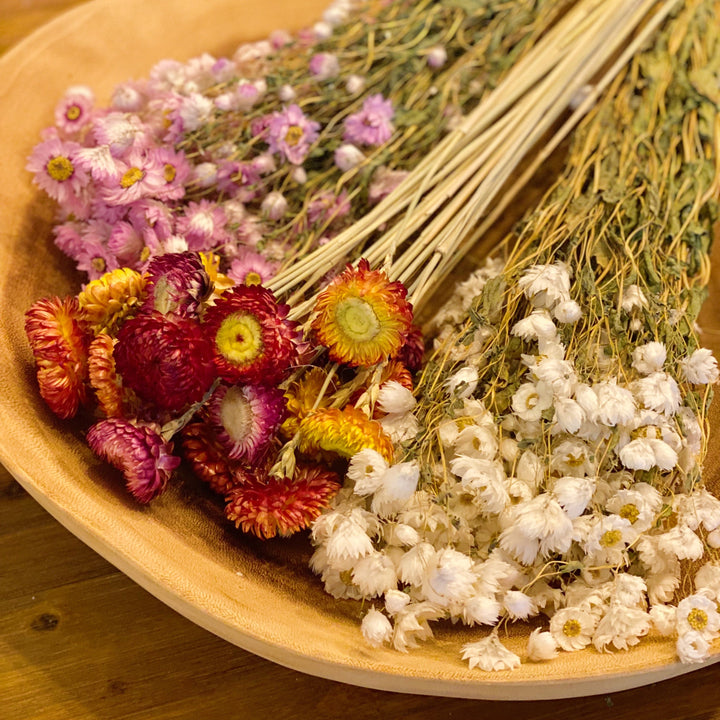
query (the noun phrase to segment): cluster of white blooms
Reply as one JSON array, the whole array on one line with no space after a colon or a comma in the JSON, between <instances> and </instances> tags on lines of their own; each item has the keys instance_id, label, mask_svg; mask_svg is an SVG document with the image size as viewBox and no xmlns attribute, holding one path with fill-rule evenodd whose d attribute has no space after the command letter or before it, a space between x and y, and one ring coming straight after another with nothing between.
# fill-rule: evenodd
<instances>
[{"instance_id":1,"label":"cluster of white blooms","mask_svg":"<svg viewBox=\"0 0 720 720\"><path fill-rule=\"evenodd\" d=\"M449 409L435 429L440 450L432 462L424 457L389 465L377 452L365 448L351 459L344 488L330 509L314 524L312 565L334 597L367 599L371 608L362 620L362 634L371 645L389 643L403 652L431 636L430 621L442 619L495 628L501 620L524 620L544 614L548 625L530 634L526 659L538 662L592 645L599 651L627 650L650 632L677 637L677 654L684 663L705 659L711 641L720 634L720 566L707 562L695 576L695 592L673 606L681 583L681 561L703 559L707 548L720 548L720 501L701 486L702 430L695 411L684 402L696 384L718 380L717 361L703 348L670 366L664 344L650 341L632 349L632 364L616 376L584 381L561 340L561 326L580 320L583 309L571 298L569 269L558 263L530 268L518 281L530 310L510 331L523 341L520 378L504 413L493 415L477 397L480 364L467 354L444 383ZM398 444L415 436L418 426L412 394L391 382L380 396L384 426ZM494 628L481 640L463 647L463 657L482 670L510 669L520 664L520 657L502 645ZM626 291L623 303L640 302L641 292ZM470 284L482 285L491 275L486 267Z\"/></svg>"}]
</instances>

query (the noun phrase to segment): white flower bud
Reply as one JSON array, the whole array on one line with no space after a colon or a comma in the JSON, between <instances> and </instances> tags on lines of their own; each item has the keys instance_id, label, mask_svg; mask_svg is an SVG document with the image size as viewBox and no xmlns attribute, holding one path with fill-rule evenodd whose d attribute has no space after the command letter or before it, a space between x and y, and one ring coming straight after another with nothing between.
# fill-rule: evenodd
<instances>
[{"instance_id":1,"label":"white flower bud","mask_svg":"<svg viewBox=\"0 0 720 720\"><path fill-rule=\"evenodd\" d=\"M366 641L373 647L378 647L391 640L392 634L392 625L386 616L376 609L372 608L366 614L361 623L361 631Z\"/></svg>"}]
</instances>

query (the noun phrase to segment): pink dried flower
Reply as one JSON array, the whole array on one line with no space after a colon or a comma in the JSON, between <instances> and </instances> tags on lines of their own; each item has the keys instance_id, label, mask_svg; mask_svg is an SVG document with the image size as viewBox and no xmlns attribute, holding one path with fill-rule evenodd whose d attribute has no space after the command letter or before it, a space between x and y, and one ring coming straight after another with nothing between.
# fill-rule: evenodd
<instances>
[{"instance_id":1,"label":"pink dried flower","mask_svg":"<svg viewBox=\"0 0 720 720\"><path fill-rule=\"evenodd\" d=\"M123 473L127 488L140 503L147 503L164 491L172 473L181 462L180 458L172 454L173 448L172 443L164 441L157 426L153 424L134 424L122 418L111 418L98 422L89 429L87 436L88 445L95 454L118 469Z\"/></svg>"},{"instance_id":2,"label":"pink dried flower","mask_svg":"<svg viewBox=\"0 0 720 720\"><path fill-rule=\"evenodd\" d=\"M122 221L114 224L107 243L107 250L114 255L119 266L140 270L150 257L142 236L131 223Z\"/></svg>"},{"instance_id":3,"label":"pink dried flower","mask_svg":"<svg viewBox=\"0 0 720 720\"><path fill-rule=\"evenodd\" d=\"M74 86L69 89L55 108L55 124L62 131L69 134L76 134L87 125L90 119L94 102L94 96L90 88L83 86Z\"/></svg>"},{"instance_id":4,"label":"pink dried flower","mask_svg":"<svg viewBox=\"0 0 720 720\"><path fill-rule=\"evenodd\" d=\"M323 52L312 56L309 65L310 72L314 76L316 80L322 81L334 78L340 73L340 66L337 56L331 53Z\"/></svg>"},{"instance_id":5,"label":"pink dried flower","mask_svg":"<svg viewBox=\"0 0 720 720\"><path fill-rule=\"evenodd\" d=\"M307 118L298 105L293 104L279 112L273 113L267 128L266 140L271 152L280 154L292 164L300 166L306 157L313 142L317 140L320 124Z\"/></svg>"},{"instance_id":6,"label":"pink dried flower","mask_svg":"<svg viewBox=\"0 0 720 720\"><path fill-rule=\"evenodd\" d=\"M278 191L272 191L266 195L261 205L261 209L268 219L275 221L279 220L286 214L288 207L288 203L284 196Z\"/></svg>"},{"instance_id":7,"label":"pink dried flower","mask_svg":"<svg viewBox=\"0 0 720 720\"><path fill-rule=\"evenodd\" d=\"M158 312L164 315L172 315L191 318L197 317L200 304L209 294L211 290L210 278L198 254L193 252L161 254L151 261L146 270L147 281L145 286L146 298L142 308L143 312Z\"/></svg>"},{"instance_id":8,"label":"pink dried flower","mask_svg":"<svg viewBox=\"0 0 720 720\"><path fill-rule=\"evenodd\" d=\"M100 186L99 194L103 201L111 206L128 205L142 198L154 196L167 185L162 169L155 160L152 154L136 149L132 149L121 159L116 159L116 172L113 178L106 181Z\"/></svg>"},{"instance_id":9,"label":"pink dried flower","mask_svg":"<svg viewBox=\"0 0 720 720\"><path fill-rule=\"evenodd\" d=\"M385 166L381 166L374 172L368 191L368 199L371 204L378 203L386 197L401 184L408 174L408 171L393 170Z\"/></svg>"},{"instance_id":10,"label":"pink dried flower","mask_svg":"<svg viewBox=\"0 0 720 720\"><path fill-rule=\"evenodd\" d=\"M447 63L447 52L444 46L439 45L433 47L427 52L426 59L428 66L433 69L438 69Z\"/></svg>"},{"instance_id":11,"label":"pink dried flower","mask_svg":"<svg viewBox=\"0 0 720 720\"><path fill-rule=\"evenodd\" d=\"M232 262L226 274L238 284L245 285L265 285L277 274L278 264L269 261L264 255L245 248L241 248L237 256Z\"/></svg>"},{"instance_id":12,"label":"pink dried flower","mask_svg":"<svg viewBox=\"0 0 720 720\"><path fill-rule=\"evenodd\" d=\"M348 116L345 121L344 127L343 140L359 145L378 146L388 141L394 132L392 121L394 112L391 100L385 98L380 94L375 94L365 99L361 110Z\"/></svg>"},{"instance_id":13,"label":"pink dried flower","mask_svg":"<svg viewBox=\"0 0 720 720\"><path fill-rule=\"evenodd\" d=\"M227 218L221 206L216 203L204 199L197 203L191 201L185 209L185 214L176 219L176 232L186 237L189 250L208 250L218 246L229 240L229 235L225 228Z\"/></svg>"},{"instance_id":14,"label":"pink dried flower","mask_svg":"<svg viewBox=\"0 0 720 720\"><path fill-rule=\"evenodd\" d=\"M161 200L179 200L185 195L185 184L191 174L191 167L183 152L177 151L170 147L163 146L155 148L151 151L152 159L162 175L164 182L155 192L155 197Z\"/></svg>"},{"instance_id":15,"label":"pink dried flower","mask_svg":"<svg viewBox=\"0 0 720 720\"><path fill-rule=\"evenodd\" d=\"M283 391L275 387L222 385L216 389L208 403L206 411L218 441L231 459L244 461L249 464L255 464L263 457L284 418L285 404Z\"/></svg>"}]
</instances>

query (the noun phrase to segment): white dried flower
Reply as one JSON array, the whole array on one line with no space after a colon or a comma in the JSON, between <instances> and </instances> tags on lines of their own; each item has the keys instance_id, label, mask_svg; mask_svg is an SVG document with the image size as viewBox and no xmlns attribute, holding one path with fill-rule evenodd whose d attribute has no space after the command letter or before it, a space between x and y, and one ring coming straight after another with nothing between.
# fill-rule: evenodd
<instances>
[{"instance_id":1,"label":"white dried flower","mask_svg":"<svg viewBox=\"0 0 720 720\"><path fill-rule=\"evenodd\" d=\"M629 313L636 308L647 307L648 302L643 292L639 286L635 285L630 285L624 288L623 296L621 306L622 309Z\"/></svg>"},{"instance_id":2,"label":"white dried flower","mask_svg":"<svg viewBox=\"0 0 720 720\"><path fill-rule=\"evenodd\" d=\"M609 515L594 519L590 532L582 543L583 548L588 556L587 562L591 565L617 565L626 564L627 556L627 547L637 538L638 532L633 529L629 521L616 515Z\"/></svg>"},{"instance_id":3,"label":"white dried flower","mask_svg":"<svg viewBox=\"0 0 720 720\"><path fill-rule=\"evenodd\" d=\"M365 87L366 81L364 77L354 74L350 74L347 78L345 86L347 92L353 95L357 94L363 91Z\"/></svg>"},{"instance_id":4,"label":"white dried flower","mask_svg":"<svg viewBox=\"0 0 720 720\"><path fill-rule=\"evenodd\" d=\"M364 526L358 522L357 517L343 517L337 524L326 541L326 550L329 563L334 566L339 564L344 565L346 561L353 561L374 552L371 539L368 535Z\"/></svg>"},{"instance_id":5,"label":"white dried flower","mask_svg":"<svg viewBox=\"0 0 720 720\"><path fill-rule=\"evenodd\" d=\"M403 508L413 495L416 489L419 476L419 466L415 461L398 463L388 468L383 475L381 485L372 497L371 511L385 518Z\"/></svg>"},{"instance_id":6,"label":"white dried flower","mask_svg":"<svg viewBox=\"0 0 720 720\"><path fill-rule=\"evenodd\" d=\"M409 549L402 557L397 564L398 578L405 584L418 587L421 586L426 573L427 568L434 562L436 551L430 543L425 542L421 542Z\"/></svg>"},{"instance_id":7,"label":"white dried flower","mask_svg":"<svg viewBox=\"0 0 720 720\"><path fill-rule=\"evenodd\" d=\"M550 620L550 632L557 643L563 650L570 651L580 650L591 643L597 622L596 616L578 607L566 607L556 612Z\"/></svg>"},{"instance_id":8,"label":"white dried flower","mask_svg":"<svg viewBox=\"0 0 720 720\"><path fill-rule=\"evenodd\" d=\"M470 669L477 667L487 672L514 669L520 665L520 658L505 647L494 633L486 638L474 643L465 644L462 649L462 659L468 660Z\"/></svg>"},{"instance_id":9,"label":"white dried flower","mask_svg":"<svg viewBox=\"0 0 720 720\"><path fill-rule=\"evenodd\" d=\"M568 269L564 263L559 262L552 265L533 265L525 271L518 281L518 286L532 303L537 307L551 308L556 304L570 299L569 295L570 279Z\"/></svg>"},{"instance_id":10,"label":"white dried flower","mask_svg":"<svg viewBox=\"0 0 720 720\"><path fill-rule=\"evenodd\" d=\"M557 329L549 312L544 309L536 309L528 316L518 321L512 328L512 334L521 338L527 341L536 340L540 338L548 339L557 337Z\"/></svg>"},{"instance_id":11,"label":"white dried flower","mask_svg":"<svg viewBox=\"0 0 720 720\"><path fill-rule=\"evenodd\" d=\"M447 61L447 52L444 46L440 45L435 45L427 51L426 60L429 67L433 69L440 69Z\"/></svg>"},{"instance_id":12,"label":"white dried flower","mask_svg":"<svg viewBox=\"0 0 720 720\"><path fill-rule=\"evenodd\" d=\"M338 147L334 155L334 161L336 165L342 172L346 172L351 169L361 164L366 158L362 151L353 144L346 143Z\"/></svg>"},{"instance_id":13,"label":"white dried flower","mask_svg":"<svg viewBox=\"0 0 720 720\"><path fill-rule=\"evenodd\" d=\"M674 634L676 630L676 608L670 605L660 604L655 604L650 608L649 613L654 627L662 636L667 637Z\"/></svg>"},{"instance_id":14,"label":"white dried flower","mask_svg":"<svg viewBox=\"0 0 720 720\"><path fill-rule=\"evenodd\" d=\"M388 590L397 589L398 578L394 564L388 556L381 552L374 552L363 557L355 563L352 573L352 580L364 597L383 596Z\"/></svg>"},{"instance_id":15,"label":"white dried flower","mask_svg":"<svg viewBox=\"0 0 720 720\"><path fill-rule=\"evenodd\" d=\"M593 389L597 395L598 403L595 420L612 427L630 423L634 418L636 407L634 397L630 390L618 385L615 379L608 381L603 381L594 385Z\"/></svg>"},{"instance_id":16,"label":"white dried flower","mask_svg":"<svg viewBox=\"0 0 720 720\"><path fill-rule=\"evenodd\" d=\"M381 612L372 607L363 618L361 625L361 631L366 641L373 647L379 647L391 640L393 632L392 625L387 617Z\"/></svg>"},{"instance_id":17,"label":"white dried flower","mask_svg":"<svg viewBox=\"0 0 720 720\"><path fill-rule=\"evenodd\" d=\"M532 616L536 615L538 611L534 600L527 594L519 590L508 590L502 598L502 603L508 614L511 619L516 619L525 620Z\"/></svg>"},{"instance_id":18,"label":"white dried flower","mask_svg":"<svg viewBox=\"0 0 720 720\"><path fill-rule=\"evenodd\" d=\"M523 383L516 391L513 395L511 403L513 410L521 420L534 421L541 419L543 412L552 406L553 396L552 386L543 382L536 383Z\"/></svg>"},{"instance_id":19,"label":"white dried flower","mask_svg":"<svg viewBox=\"0 0 720 720\"><path fill-rule=\"evenodd\" d=\"M288 203L284 196L278 191L272 191L265 196L261 205L261 209L264 215L271 220L275 221L281 219L287 211L288 207Z\"/></svg>"},{"instance_id":20,"label":"white dried flower","mask_svg":"<svg viewBox=\"0 0 720 720\"><path fill-rule=\"evenodd\" d=\"M545 463L535 453L530 450L524 450L518 461L515 469L516 477L534 491L536 492L545 475L546 469Z\"/></svg>"},{"instance_id":21,"label":"white dried flower","mask_svg":"<svg viewBox=\"0 0 720 720\"><path fill-rule=\"evenodd\" d=\"M432 637L432 632L428 621L441 617L444 611L429 602L411 603L402 611L396 615L395 620L393 639L393 644L396 649L402 652L407 652L407 650L418 646L419 642Z\"/></svg>"},{"instance_id":22,"label":"white dried flower","mask_svg":"<svg viewBox=\"0 0 720 720\"><path fill-rule=\"evenodd\" d=\"M393 414L403 414L411 412L417 404L412 392L395 380L391 380L382 384L379 391L378 398L378 402L380 409L386 413Z\"/></svg>"},{"instance_id":23,"label":"white dried flower","mask_svg":"<svg viewBox=\"0 0 720 720\"><path fill-rule=\"evenodd\" d=\"M647 586L645 582L641 577L627 573L620 573L615 576L610 591L609 600L611 605L619 605L625 607L637 607L644 609L646 605L646 598Z\"/></svg>"},{"instance_id":24,"label":"white dried flower","mask_svg":"<svg viewBox=\"0 0 720 720\"><path fill-rule=\"evenodd\" d=\"M554 406L555 410L553 431L574 434L578 432L587 418L585 411L577 401L567 397L559 397L554 399Z\"/></svg>"},{"instance_id":25,"label":"white dried flower","mask_svg":"<svg viewBox=\"0 0 720 720\"><path fill-rule=\"evenodd\" d=\"M586 509L594 493L596 486L596 478L592 477L584 477L564 476L554 480L552 486L551 492L563 509L571 519L579 517Z\"/></svg>"},{"instance_id":26,"label":"white dried flower","mask_svg":"<svg viewBox=\"0 0 720 720\"><path fill-rule=\"evenodd\" d=\"M456 372L446 381L446 385L449 395L454 395L459 398L469 398L476 389L478 381L478 372L476 368L469 366L465 366Z\"/></svg>"},{"instance_id":27,"label":"white dried flower","mask_svg":"<svg viewBox=\"0 0 720 720\"><path fill-rule=\"evenodd\" d=\"M696 574L694 580L695 587L698 593L704 595L717 602L720 598L720 566L712 562L708 562L701 567Z\"/></svg>"},{"instance_id":28,"label":"white dried flower","mask_svg":"<svg viewBox=\"0 0 720 720\"><path fill-rule=\"evenodd\" d=\"M411 600L409 595L401 590L392 589L385 592L385 608L388 614L393 616L404 610Z\"/></svg>"},{"instance_id":29,"label":"white dried flower","mask_svg":"<svg viewBox=\"0 0 720 720\"><path fill-rule=\"evenodd\" d=\"M389 414L381 418L380 423L384 431L396 445L412 439L417 435L419 428L419 422L414 414Z\"/></svg>"},{"instance_id":30,"label":"white dried flower","mask_svg":"<svg viewBox=\"0 0 720 720\"><path fill-rule=\"evenodd\" d=\"M531 633L528 639L527 650L528 659L532 662L541 662L554 659L558 656L557 643L551 632L544 631L540 628L536 628Z\"/></svg>"},{"instance_id":31,"label":"white dried flower","mask_svg":"<svg viewBox=\"0 0 720 720\"><path fill-rule=\"evenodd\" d=\"M598 651L603 652L611 645L618 649L626 650L630 647L639 643L641 637L647 634L651 626L651 616L646 612L638 608L616 605L609 608L605 614L600 620L593 636L593 644Z\"/></svg>"},{"instance_id":32,"label":"white dried flower","mask_svg":"<svg viewBox=\"0 0 720 720\"><path fill-rule=\"evenodd\" d=\"M582 310L579 304L573 300L566 300L558 303L553 309L553 313L558 322L568 324L577 322L582 316Z\"/></svg>"},{"instance_id":33,"label":"white dried flower","mask_svg":"<svg viewBox=\"0 0 720 720\"><path fill-rule=\"evenodd\" d=\"M315 39L319 42L327 40L332 36L333 30L333 26L329 23L323 20L314 24L312 28Z\"/></svg>"},{"instance_id":34,"label":"white dried flower","mask_svg":"<svg viewBox=\"0 0 720 720\"><path fill-rule=\"evenodd\" d=\"M382 483L383 477L388 468L386 461L377 451L367 448L355 454L350 461L347 472L347 477L355 483L354 490L355 493L362 496L371 494L377 491L380 487Z\"/></svg>"},{"instance_id":35,"label":"white dried flower","mask_svg":"<svg viewBox=\"0 0 720 720\"><path fill-rule=\"evenodd\" d=\"M416 529L404 523L389 523L384 526L383 536L388 545L410 547L415 545L422 539Z\"/></svg>"},{"instance_id":36,"label":"white dried flower","mask_svg":"<svg viewBox=\"0 0 720 720\"><path fill-rule=\"evenodd\" d=\"M661 370L664 364L667 356L667 350L663 343L655 341L634 348L632 355L632 365L640 374L647 375Z\"/></svg>"},{"instance_id":37,"label":"white dried flower","mask_svg":"<svg viewBox=\"0 0 720 720\"><path fill-rule=\"evenodd\" d=\"M502 606L496 598L490 595L477 594L468 599L463 605L462 612L463 621L470 626L477 624L482 625L488 625L492 626L496 624L500 618L502 611Z\"/></svg>"},{"instance_id":38,"label":"white dried flower","mask_svg":"<svg viewBox=\"0 0 720 720\"><path fill-rule=\"evenodd\" d=\"M636 531L642 532L648 529L654 524L657 513L661 507L662 501L656 490L651 488L658 497L652 501L638 490L637 485L647 485L644 483L639 483L631 489L620 489L605 502L605 509L628 520Z\"/></svg>"},{"instance_id":39,"label":"white dried flower","mask_svg":"<svg viewBox=\"0 0 720 720\"><path fill-rule=\"evenodd\" d=\"M692 630L701 634L706 640L710 641L718 637L720 629L720 618L715 601L702 594L695 594L687 597L678 603L676 617L678 634L682 635Z\"/></svg>"},{"instance_id":40,"label":"white dried flower","mask_svg":"<svg viewBox=\"0 0 720 720\"><path fill-rule=\"evenodd\" d=\"M690 383L701 384L715 383L720 375L717 359L713 356L712 351L706 348L698 348L687 358L680 361L681 370L685 379Z\"/></svg>"},{"instance_id":41,"label":"white dried flower","mask_svg":"<svg viewBox=\"0 0 720 720\"><path fill-rule=\"evenodd\" d=\"M620 460L627 469L634 470L649 470L655 466L663 470L672 470L678 462L678 456L671 446L661 440L657 439L639 437L623 446L619 453Z\"/></svg>"},{"instance_id":42,"label":"white dried flower","mask_svg":"<svg viewBox=\"0 0 720 720\"><path fill-rule=\"evenodd\" d=\"M476 577L473 571L473 562L470 557L451 548L447 547L439 551L433 558L433 562L427 569L422 586L422 590L426 599L442 607L446 607L452 604L461 604L468 600L474 593L473 587Z\"/></svg>"},{"instance_id":43,"label":"white dried flower","mask_svg":"<svg viewBox=\"0 0 720 720\"><path fill-rule=\"evenodd\" d=\"M556 471L564 475L569 475L581 477L585 475L595 475L595 464L591 457L591 451L588 445L581 440L564 440L555 447L550 458L550 464L551 470Z\"/></svg>"},{"instance_id":44,"label":"white dried flower","mask_svg":"<svg viewBox=\"0 0 720 720\"><path fill-rule=\"evenodd\" d=\"M675 380L664 372L653 372L632 384L633 391L640 404L646 408L671 416L677 412L682 403L682 399L679 388Z\"/></svg>"},{"instance_id":45,"label":"white dried flower","mask_svg":"<svg viewBox=\"0 0 720 720\"><path fill-rule=\"evenodd\" d=\"M704 549L703 544L699 537L686 525L679 524L657 537L657 544L659 551L675 557L680 560L699 560L704 555Z\"/></svg>"},{"instance_id":46,"label":"white dried flower","mask_svg":"<svg viewBox=\"0 0 720 720\"><path fill-rule=\"evenodd\" d=\"M703 487L688 494L678 493L673 497L673 507L677 513L679 522L686 525L694 531L702 524L705 530L711 532L720 526L720 501Z\"/></svg>"},{"instance_id":47,"label":"white dried flower","mask_svg":"<svg viewBox=\"0 0 720 720\"><path fill-rule=\"evenodd\" d=\"M676 645L676 650L678 657L682 663L687 664L698 663L707 659L709 655L710 643L705 639L701 633L694 631L688 631L677 638Z\"/></svg>"},{"instance_id":48,"label":"white dried flower","mask_svg":"<svg viewBox=\"0 0 720 720\"><path fill-rule=\"evenodd\" d=\"M460 432L455 440L454 447L456 454L468 457L474 457L489 460L494 460L498 452L498 444L496 433L492 430L485 426L473 425L469 425Z\"/></svg>"},{"instance_id":49,"label":"white dried flower","mask_svg":"<svg viewBox=\"0 0 720 720\"><path fill-rule=\"evenodd\" d=\"M293 181L299 185L304 185L307 181L307 173L303 167L296 166L291 169L290 176Z\"/></svg>"},{"instance_id":50,"label":"white dried flower","mask_svg":"<svg viewBox=\"0 0 720 720\"><path fill-rule=\"evenodd\" d=\"M539 381L544 382L551 386L553 392L556 397L570 397L572 394L577 383L577 377L574 371L573 365L569 362L559 358L549 357L544 357L534 364L531 370L533 378Z\"/></svg>"}]
</instances>

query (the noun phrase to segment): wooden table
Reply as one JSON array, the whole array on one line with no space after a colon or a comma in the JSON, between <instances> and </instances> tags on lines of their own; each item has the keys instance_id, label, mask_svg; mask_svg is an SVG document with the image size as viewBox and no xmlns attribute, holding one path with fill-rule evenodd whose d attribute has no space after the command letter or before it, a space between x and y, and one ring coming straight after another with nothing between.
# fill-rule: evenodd
<instances>
[{"instance_id":1,"label":"wooden table","mask_svg":"<svg viewBox=\"0 0 720 720\"><path fill-rule=\"evenodd\" d=\"M720 664L675 679L633 691L574 700L521 703L486 702L404 695L370 690L308 676L265 661L219 639L187 621L140 588L80 542L52 518L0 466L0 718L7 720L160 719L195 718L202 720L267 717L285 720L312 718L458 718L467 717L531 719L610 718L618 720L720 718ZM80 0L0 0L0 53L42 23Z\"/></svg>"}]
</instances>

